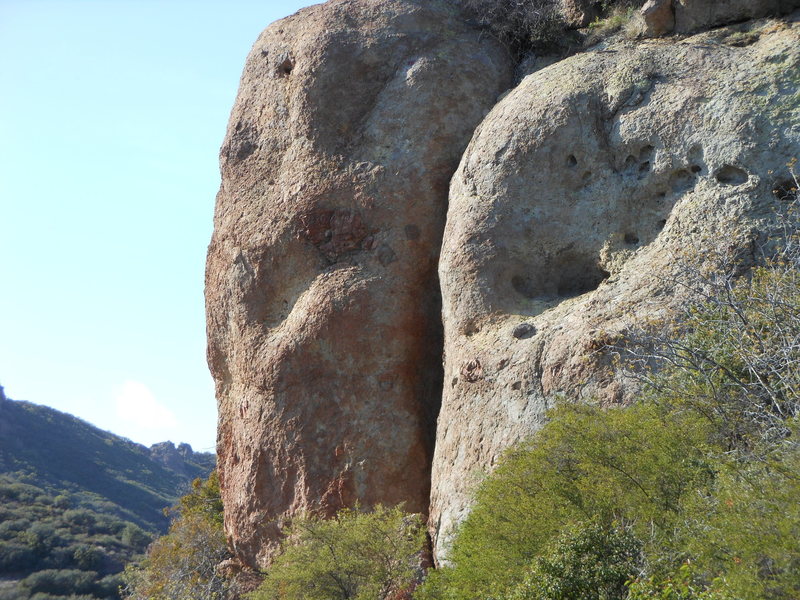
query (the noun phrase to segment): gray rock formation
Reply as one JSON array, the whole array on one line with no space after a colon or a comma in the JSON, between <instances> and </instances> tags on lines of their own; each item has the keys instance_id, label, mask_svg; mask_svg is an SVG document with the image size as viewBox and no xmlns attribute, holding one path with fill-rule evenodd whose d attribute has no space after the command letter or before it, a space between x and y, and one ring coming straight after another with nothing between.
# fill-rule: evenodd
<instances>
[{"instance_id":1,"label":"gray rock formation","mask_svg":"<svg viewBox=\"0 0 800 600\"><path fill-rule=\"evenodd\" d=\"M445 376L434 458L430 520L438 560L444 560L452 529L466 515L478 476L492 467L505 448L541 427L547 408L560 396L591 399L607 404L627 401L632 391L613 369L604 345L639 324L668 314L685 299L685 291L675 284L684 265L701 265L715 248L746 258L769 228L774 186L791 158L800 156L800 25L766 21L743 28L719 30L679 41L628 42L574 56L528 76L493 109L477 130L452 181L439 273L442 287L445 334Z\"/></svg>"},{"instance_id":2,"label":"gray rock formation","mask_svg":"<svg viewBox=\"0 0 800 600\"><path fill-rule=\"evenodd\" d=\"M344 505L405 502L410 511L427 512L434 427L441 391L441 318L436 268L446 210L448 183L475 127L510 82L512 67L506 53L491 39L468 27L447 3L416 0L336 0L304 10L269 27L257 40L248 58L221 155L222 175L206 277L208 355L219 402L218 458L228 537L239 560L250 566L265 565L277 545L284 520L301 510L329 515Z\"/></svg>"},{"instance_id":3,"label":"gray rock formation","mask_svg":"<svg viewBox=\"0 0 800 600\"><path fill-rule=\"evenodd\" d=\"M731 23L768 16L775 16L787 13L800 6L800 0L648 0L641 10L641 33L646 37L658 37L672 32L682 34L689 33Z\"/></svg>"},{"instance_id":4,"label":"gray rock formation","mask_svg":"<svg viewBox=\"0 0 800 600\"><path fill-rule=\"evenodd\" d=\"M800 6L800 2L795 0L673 0L673 6L675 13L675 33L688 33L715 26L767 16L774 16L786 13Z\"/></svg>"}]
</instances>

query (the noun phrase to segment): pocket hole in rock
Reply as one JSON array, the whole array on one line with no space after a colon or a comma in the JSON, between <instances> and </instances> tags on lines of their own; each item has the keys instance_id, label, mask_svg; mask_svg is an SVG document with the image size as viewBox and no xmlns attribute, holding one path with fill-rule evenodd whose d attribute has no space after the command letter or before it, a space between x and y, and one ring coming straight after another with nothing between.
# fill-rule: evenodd
<instances>
[{"instance_id":1,"label":"pocket hole in rock","mask_svg":"<svg viewBox=\"0 0 800 600\"><path fill-rule=\"evenodd\" d=\"M681 169L672 173L670 180L670 185L673 191L674 192L678 193L686 191L692 188L695 183L695 175L686 169Z\"/></svg>"},{"instance_id":2,"label":"pocket hole in rock","mask_svg":"<svg viewBox=\"0 0 800 600\"><path fill-rule=\"evenodd\" d=\"M648 162L652 159L654 148L652 145L647 145L640 150L640 160Z\"/></svg>"},{"instance_id":3,"label":"pocket hole in rock","mask_svg":"<svg viewBox=\"0 0 800 600\"><path fill-rule=\"evenodd\" d=\"M531 299L536 297L537 295L535 287L531 281L526 277L516 275L511 278L512 286L516 292L525 297Z\"/></svg>"},{"instance_id":4,"label":"pocket hole in rock","mask_svg":"<svg viewBox=\"0 0 800 600\"><path fill-rule=\"evenodd\" d=\"M288 58L278 65L277 71L279 76L285 77L291 74L293 69L294 65L291 59Z\"/></svg>"},{"instance_id":5,"label":"pocket hole in rock","mask_svg":"<svg viewBox=\"0 0 800 600\"><path fill-rule=\"evenodd\" d=\"M580 295L597 289L602 282L610 276L610 273L604 270L595 264L581 270L575 269L563 273L558 283L557 290L558 296L563 297L570 297Z\"/></svg>"},{"instance_id":6,"label":"pocket hole in rock","mask_svg":"<svg viewBox=\"0 0 800 600\"><path fill-rule=\"evenodd\" d=\"M795 196L797 192L797 185L794 180L789 179L776 183L773 187L772 192L778 200L792 200Z\"/></svg>"},{"instance_id":7,"label":"pocket hole in rock","mask_svg":"<svg viewBox=\"0 0 800 600\"><path fill-rule=\"evenodd\" d=\"M568 167L572 168L577 166L577 160L575 156L573 155L569 155L566 163Z\"/></svg>"},{"instance_id":8,"label":"pocket hole in rock","mask_svg":"<svg viewBox=\"0 0 800 600\"><path fill-rule=\"evenodd\" d=\"M629 245L635 245L639 244L639 239L637 235L629 232L624 235L624 242Z\"/></svg>"},{"instance_id":9,"label":"pocket hole in rock","mask_svg":"<svg viewBox=\"0 0 800 600\"><path fill-rule=\"evenodd\" d=\"M715 177L718 182L725 185L740 185L746 183L749 178L747 172L740 168L730 165L725 165L716 172Z\"/></svg>"},{"instance_id":10,"label":"pocket hole in rock","mask_svg":"<svg viewBox=\"0 0 800 600\"><path fill-rule=\"evenodd\" d=\"M572 252L565 252L554 257L544 265L529 274L515 274L510 281L512 288L521 296L530 300L554 300L560 298L569 298L595 290L610 274L600 266L597 257L590 254L583 255Z\"/></svg>"}]
</instances>

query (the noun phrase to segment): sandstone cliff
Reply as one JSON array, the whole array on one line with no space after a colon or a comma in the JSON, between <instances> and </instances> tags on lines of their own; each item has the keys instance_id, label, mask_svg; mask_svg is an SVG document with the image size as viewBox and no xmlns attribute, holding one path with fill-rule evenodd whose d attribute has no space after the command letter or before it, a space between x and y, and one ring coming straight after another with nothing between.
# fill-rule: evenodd
<instances>
[{"instance_id":1,"label":"sandstone cliff","mask_svg":"<svg viewBox=\"0 0 800 600\"><path fill-rule=\"evenodd\" d=\"M698 265L717 247L746 259L769 231L774 187L789 160L800 155L800 26L794 19L754 21L683 38L606 42L528 75L509 93L514 67L508 53L448 2L412 0L331 0L271 25L259 38L249 55L221 154L222 178L207 266L208 352L219 403L218 456L228 536L239 560L251 566L267 565L286 519L303 510L329 514L344 505L406 502L407 509L428 514L438 559L445 559L448 536L469 508L471 486L507 446L538 428L550 403L559 396L598 398L607 403L627 401L632 392L611 366L603 344L645 320L667 315L686 298L673 279L686 264ZM791 1L742 7L742 2L667 1L671 30L683 32L787 8ZM583 11L589 4L565 0L565 6Z\"/></svg>"}]
</instances>

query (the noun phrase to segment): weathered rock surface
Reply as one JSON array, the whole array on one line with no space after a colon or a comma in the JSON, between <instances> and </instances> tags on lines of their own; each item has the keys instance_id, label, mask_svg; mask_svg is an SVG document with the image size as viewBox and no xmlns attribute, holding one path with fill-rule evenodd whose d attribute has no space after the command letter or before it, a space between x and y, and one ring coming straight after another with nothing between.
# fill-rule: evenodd
<instances>
[{"instance_id":1,"label":"weathered rock surface","mask_svg":"<svg viewBox=\"0 0 800 600\"><path fill-rule=\"evenodd\" d=\"M672 4L672 0L648 0L642 7L640 12L641 18L640 32L643 37L659 37L671 33L675 27L675 16Z\"/></svg>"},{"instance_id":2,"label":"weathered rock surface","mask_svg":"<svg viewBox=\"0 0 800 600\"><path fill-rule=\"evenodd\" d=\"M442 285L445 332L445 377L434 459L430 521L438 560L444 560L453 527L466 515L477 475L490 469L505 448L539 428L549 407L556 397L594 398L604 403L626 402L633 390L612 369L605 343L649 319L669 314L685 295L675 283L684 264L702 264L706 251L718 246L747 258L756 240L768 230L775 185L787 162L800 154L800 25L761 21L746 29L723 29L675 42L624 43L569 58L527 77L497 105L478 128L453 179L439 273Z\"/></svg>"},{"instance_id":3,"label":"weathered rock surface","mask_svg":"<svg viewBox=\"0 0 800 600\"><path fill-rule=\"evenodd\" d=\"M512 67L505 52L487 37L467 27L445 2L414 0L336 0L304 10L269 27L257 40L248 58L221 155L222 177L206 274L208 356L219 403L218 455L227 533L238 559L251 566L267 564L284 520L301 510L329 514L345 505L405 502L408 510L427 513L434 425L441 394L441 319L436 268L445 216L449 180L475 127L510 82Z\"/></svg>"},{"instance_id":4,"label":"weathered rock surface","mask_svg":"<svg viewBox=\"0 0 800 600\"><path fill-rule=\"evenodd\" d=\"M641 33L647 37L657 37L671 32L678 33L690 33L709 28L736 22L768 16L775 16L787 13L800 6L800 0L648 0L641 10L642 22Z\"/></svg>"},{"instance_id":5,"label":"weathered rock surface","mask_svg":"<svg viewBox=\"0 0 800 600\"><path fill-rule=\"evenodd\" d=\"M672 0L675 13L675 31L679 33L687 33L714 26L767 16L774 16L786 13L800 6L800 1L796 0Z\"/></svg>"},{"instance_id":6,"label":"weathered rock surface","mask_svg":"<svg viewBox=\"0 0 800 600\"><path fill-rule=\"evenodd\" d=\"M596 0L560 0L560 8L563 16L568 27L575 28L580 28L585 27L601 16L601 3Z\"/></svg>"}]
</instances>

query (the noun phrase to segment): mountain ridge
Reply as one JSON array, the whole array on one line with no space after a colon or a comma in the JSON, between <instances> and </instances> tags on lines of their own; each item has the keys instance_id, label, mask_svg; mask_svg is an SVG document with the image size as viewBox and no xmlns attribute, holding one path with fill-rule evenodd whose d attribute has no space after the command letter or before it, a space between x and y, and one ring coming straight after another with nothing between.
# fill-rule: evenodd
<instances>
[{"instance_id":1,"label":"mountain ridge","mask_svg":"<svg viewBox=\"0 0 800 600\"><path fill-rule=\"evenodd\" d=\"M87 491L122 507L121 515L151 531L164 531L169 521L162 510L171 505L195 477L205 477L214 467L214 454L194 452L189 444L175 445L168 441L148 447L99 428L76 416L28 401L9 399L0 387L0 474L14 474L22 480L56 491L62 489L71 492ZM35 442L47 439L45 444Z\"/></svg>"}]
</instances>

